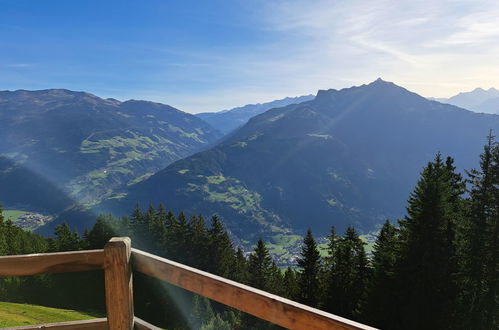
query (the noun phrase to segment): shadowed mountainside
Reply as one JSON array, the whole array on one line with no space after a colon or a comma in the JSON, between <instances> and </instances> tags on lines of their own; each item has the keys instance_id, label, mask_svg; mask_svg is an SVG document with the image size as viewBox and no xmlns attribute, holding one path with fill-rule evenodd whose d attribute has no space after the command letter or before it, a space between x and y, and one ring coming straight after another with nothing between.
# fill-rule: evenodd
<instances>
[{"instance_id":1,"label":"shadowed mountainside","mask_svg":"<svg viewBox=\"0 0 499 330\"><path fill-rule=\"evenodd\" d=\"M57 213L72 205L73 201L62 191L52 184L49 180L0 154L0 204L5 207L18 208L50 213Z\"/></svg>"},{"instance_id":2,"label":"shadowed mountainside","mask_svg":"<svg viewBox=\"0 0 499 330\"><path fill-rule=\"evenodd\" d=\"M207 147L222 135L198 118L166 105L150 102L133 100L122 102L112 99L103 99L88 93L57 89L34 91L0 91L0 121L2 125L0 132L0 152L49 179L79 201L85 203L93 203L104 197L112 196L114 190L142 180L174 161Z\"/></svg>"},{"instance_id":3,"label":"shadowed mountainside","mask_svg":"<svg viewBox=\"0 0 499 330\"><path fill-rule=\"evenodd\" d=\"M129 214L137 202L145 208L150 203L164 203L168 209L207 216L217 212L231 231L238 237L253 238L262 235L304 230L309 227L319 234L325 234L332 224L341 231L350 224L364 231L373 230L387 218L395 219L404 215L404 206L423 166L440 151L455 158L459 169L476 167L478 157L490 129L499 130L499 116L476 113L450 105L428 100L399 86L379 79L371 84L339 90L321 90L313 100L270 110L253 118L243 127L229 135L214 147L173 163L146 180L130 187L119 197L104 202L85 212L94 214L111 211L117 215ZM85 218L85 214L72 210L69 217L62 215L57 221Z\"/></svg>"}]
</instances>

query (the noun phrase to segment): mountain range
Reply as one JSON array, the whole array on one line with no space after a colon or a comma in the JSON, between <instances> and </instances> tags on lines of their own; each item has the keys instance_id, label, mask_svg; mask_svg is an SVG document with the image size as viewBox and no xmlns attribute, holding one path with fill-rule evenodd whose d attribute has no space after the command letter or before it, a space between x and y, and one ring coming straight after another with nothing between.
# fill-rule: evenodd
<instances>
[{"instance_id":1,"label":"mountain range","mask_svg":"<svg viewBox=\"0 0 499 330\"><path fill-rule=\"evenodd\" d=\"M222 136L220 133L200 119L170 106L152 102L131 100L123 102L112 99L103 99L91 94L60 89L29 91L0 91L0 121L2 125L0 132L0 154L16 164L16 168L22 167L27 171L41 177L53 186L68 194L69 198L81 203L93 204L105 197L111 196L116 189L141 181L171 163L205 148ZM7 206L15 201L0 200ZM10 188L3 186L2 190Z\"/></svg>"},{"instance_id":2,"label":"mountain range","mask_svg":"<svg viewBox=\"0 0 499 330\"><path fill-rule=\"evenodd\" d=\"M479 114L451 105L429 100L394 84L379 79L370 84L339 90L320 90L313 100L272 109L251 119L243 127L228 135L214 147L175 162L147 179L130 187L118 198L105 201L93 209L94 213L111 211L116 214L128 214L136 203L143 205L163 203L170 209L208 216L217 212L236 236L247 237L304 230L309 227L320 233L326 233L332 224L340 230L351 224L364 231L372 230L387 218L395 219L404 216L404 206L423 166L439 152L454 157L460 170L478 166L478 157L490 129L499 130L499 115Z\"/></svg>"},{"instance_id":3,"label":"mountain range","mask_svg":"<svg viewBox=\"0 0 499 330\"><path fill-rule=\"evenodd\" d=\"M250 105L219 113L218 131L200 117L185 113L170 106L146 101L103 99L88 93L59 90L0 92L0 120L3 124L0 133L0 203L60 214L57 220L40 230L50 234L56 224L64 221L82 229L92 223L99 212L111 212L118 216L128 214L137 203L143 206L164 203L168 209L207 216L217 213L236 237L248 239L279 233L303 232L308 227L325 234L332 224L340 230L351 224L365 232L373 230L387 218L395 219L404 216L404 206L422 168L438 152L455 157L459 170L476 167L481 148L490 129L499 130L499 116L475 113L455 106L426 99L392 83L379 79L370 84L338 90L320 90L316 95L285 99L258 105ZM248 120L250 113L260 113ZM223 137L219 131L230 132Z\"/></svg>"},{"instance_id":4,"label":"mountain range","mask_svg":"<svg viewBox=\"0 0 499 330\"><path fill-rule=\"evenodd\" d=\"M308 101L314 98L313 94L304 96L294 97L287 97L283 99L275 100L267 103L249 104L241 107L237 107L229 110L224 110L217 112L195 114L200 118L204 120L222 133L227 134L244 125L249 119L270 109Z\"/></svg>"},{"instance_id":5,"label":"mountain range","mask_svg":"<svg viewBox=\"0 0 499 330\"><path fill-rule=\"evenodd\" d=\"M454 105L477 112L486 113L499 114L499 90L492 88L485 90L481 88L477 88L472 91L468 92L463 92L449 98L429 98L437 101Z\"/></svg>"}]
</instances>

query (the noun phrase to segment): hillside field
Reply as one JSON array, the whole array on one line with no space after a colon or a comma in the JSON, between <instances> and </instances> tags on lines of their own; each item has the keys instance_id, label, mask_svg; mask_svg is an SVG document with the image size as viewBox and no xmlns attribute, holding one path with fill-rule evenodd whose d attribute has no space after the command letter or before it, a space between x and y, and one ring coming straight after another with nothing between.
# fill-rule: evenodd
<instances>
[{"instance_id":1,"label":"hillside field","mask_svg":"<svg viewBox=\"0 0 499 330\"><path fill-rule=\"evenodd\" d=\"M103 317L98 315L79 312L71 310L51 308L47 307L25 304L21 304L4 302L0 302L0 328L7 327L32 325L67 321L82 320Z\"/></svg>"}]
</instances>

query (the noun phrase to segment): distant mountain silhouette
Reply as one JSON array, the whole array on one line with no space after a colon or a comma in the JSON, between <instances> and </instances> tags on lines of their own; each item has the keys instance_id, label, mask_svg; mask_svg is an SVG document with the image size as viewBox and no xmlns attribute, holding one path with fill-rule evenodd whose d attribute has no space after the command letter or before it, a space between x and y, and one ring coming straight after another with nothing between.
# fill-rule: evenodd
<instances>
[{"instance_id":1,"label":"distant mountain silhouette","mask_svg":"<svg viewBox=\"0 0 499 330\"><path fill-rule=\"evenodd\" d=\"M495 98L488 99L479 104L472 109L478 112L489 113L495 114L499 114L499 97L495 97Z\"/></svg>"},{"instance_id":2,"label":"distant mountain silhouette","mask_svg":"<svg viewBox=\"0 0 499 330\"><path fill-rule=\"evenodd\" d=\"M50 89L35 91L0 91L0 121L2 125L0 132L0 152L40 174L81 202L92 203L103 197L112 195L114 190L141 180L163 168L172 162L207 147L222 135L199 118L163 104L134 100L123 102L112 99L103 99L91 94L60 89Z\"/></svg>"},{"instance_id":3,"label":"distant mountain silhouette","mask_svg":"<svg viewBox=\"0 0 499 330\"><path fill-rule=\"evenodd\" d=\"M304 230L311 226L316 233L324 234L332 224L343 230L348 224L364 230L371 230L388 218L394 219L403 216L407 198L415 185L420 171L438 152L455 157L459 169L478 166L478 157L490 129L499 130L499 116L475 113L450 105L428 100L392 83L378 80L370 84L339 90L321 90L313 100L270 110L253 118L245 125L227 137L215 147L178 161L144 181L130 187L121 199L108 200L95 208L96 212L112 211L118 214L127 214L137 202L145 207L150 203L163 203L170 209L208 216L217 212L232 232L241 237L249 237L290 230Z\"/></svg>"},{"instance_id":4,"label":"distant mountain silhouette","mask_svg":"<svg viewBox=\"0 0 499 330\"><path fill-rule=\"evenodd\" d=\"M249 119L270 109L308 101L314 98L313 94L297 97L290 97L265 103L251 104L229 110L224 110L219 112L205 113L201 113L196 115L223 133L226 134L245 124Z\"/></svg>"},{"instance_id":5,"label":"distant mountain silhouette","mask_svg":"<svg viewBox=\"0 0 499 330\"><path fill-rule=\"evenodd\" d=\"M492 88L485 90L481 88L477 88L472 91L460 93L450 98L429 98L437 101L454 105L477 112L490 113L495 114L499 114L499 90Z\"/></svg>"}]
</instances>

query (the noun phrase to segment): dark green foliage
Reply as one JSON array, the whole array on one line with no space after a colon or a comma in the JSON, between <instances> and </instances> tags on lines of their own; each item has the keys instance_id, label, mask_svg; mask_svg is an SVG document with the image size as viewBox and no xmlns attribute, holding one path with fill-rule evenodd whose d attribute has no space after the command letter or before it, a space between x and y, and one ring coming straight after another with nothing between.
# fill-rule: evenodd
<instances>
[{"instance_id":1,"label":"dark green foliage","mask_svg":"<svg viewBox=\"0 0 499 330\"><path fill-rule=\"evenodd\" d=\"M248 264L249 272L249 285L267 291L271 291L272 287L272 277L275 265L263 240L259 239L253 253L250 255Z\"/></svg>"},{"instance_id":2,"label":"dark green foliage","mask_svg":"<svg viewBox=\"0 0 499 330\"><path fill-rule=\"evenodd\" d=\"M366 254L364 247L365 243L361 240L353 227L348 227L344 237L337 237L334 230L329 238L329 253L330 257L326 274L326 295L324 299L323 306L325 310L348 318L355 318L358 316L363 299L365 294L370 271Z\"/></svg>"},{"instance_id":3,"label":"dark green foliage","mask_svg":"<svg viewBox=\"0 0 499 330\"><path fill-rule=\"evenodd\" d=\"M103 247L110 238L118 236L125 236L122 228L120 228L121 221L119 221L111 215L99 215L96 222L90 231L85 231L84 236L85 249L98 249Z\"/></svg>"},{"instance_id":4,"label":"dark green foliage","mask_svg":"<svg viewBox=\"0 0 499 330\"><path fill-rule=\"evenodd\" d=\"M53 252L68 251L73 251L80 250L81 245L80 238L77 232L70 229L68 223L63 223L55 228L55 239L50 240L51 244L51 249Z\"/></svg>"},{"instance_id":5,"label":"dark green foliage","mask_svg":"<svg viewBox=\"0 0 499 330\"><path fill-rule=\"evenodd\" d=\"M208 231L209 243L207 247L210 252L208 258L208 264L206 268L209 272L225 277L231 277L231 270L235 263L235 258L233 245L226 231L217 216L212 217L211 227Z\"/></svg>"},{"instance_id":6,"label":"dark green foliage","mask_svg":"<svg viewBox=\"0 0 499 330\"><path fill-rule=\"evenodd\" d=\"M282 287L283 285L284 292L283 296L287 298L292 300L296 300L299 296L300 288L297 278L298 276L296 272L293 268L289 267L288 267L285 272L283 278Z\"/></svg>"},{"instance_id":7,"label":"dark green foliage","mask_svg":"<svg viewBox=\"0 0 499 330\"><path fill-rule=\"evenodd\" d=\"M247 283L249 279L248 262L248 261L244 255L244 254L243 250L239 247L236 252L235 259L235 263L232 271L231 278L232 279L238 282L243 283Z\"/></svg>"},{"instance_id":8,"label":"dark green foliage","mask_svg":"<svg viewBox=\"0 0 499 330\"><path fill-rule=\"evenodd\" d=\"M193 300L193 305L191 319L192 319L192 323L195 328L199 328L203 322L211 320L215 315L212 307L210 301L206 298L198 295L194 295Z\"/></svg>"},{"instance_id":9,"label":"dark green foliage","mask_svg":"<svg viewBox=\"0 0 499 330\"><path fill-rule=\"evenodd\" d=\"M201 326L200 330L232 330L233 328L229 322L224 320L219 314L217 314L214 316Z\"/></svg>"},{"instance_id":10,"label":"dark green foliage","mask_svg":"<svg viewBox=\"0 0 499 330\"><path fill-rule=\"evenodd\" d=\"M317 245L312 234L311 229L308 229L307 233L304 239L301 253L301 257L297 262L300 270L298 276L298 284L299 288L298 301L305 304L316 308L320 300L320 293L319 274L321 267L321 260Z\"/></svg>"},{"instance_id":11,"label":"dark green foliage","mask_svg":"<svg viewBox=\"0 0 499 330\"><path fill-rule=\"evenodd\" d=\"M462 307L460 312L467 316L462 318L463 328L474 326L478 329L497 329L499 325L499 147L493 136L488 136L488 142L480 157L480 169L468 171L470 186L467 213L461 229L459 240L460 284L462 288L460 292Z\"/></svg>"},{"instance_id":12,"label":"dark green foliage","mask_svg":"<svg viewBox=\"0 0 499 330\"><path fill-rule=\"evenodd\" d=\"M396 227L388 221L382 227L375 243L372 256L367 257L363 242L353 227L348 227L342 237L332 227L328 240L328 256L321 258L310 229L305 237L297 269L289 268L283 272L275 264L263 240L259 239L248 259L241 248L236 249L218 216L213 216L208 227L201 215L187 218L184 213L175 214L166 211L162 205L156 210L152 205L144 212L137 206L130 217L99 216L93 228L85 232L83 239L66 224L57 226L54 238L46 239L19 229L0 215L0 254L8 254L101 248L111 236L131 236L134 247L204 270L359 321L384 329L463 329L494 330L498 328L499 310L499 145L490 137L482 155L479 170L470 171L468 195L462 178L456 171L452 158L442 159L439 153L425 168L408 202L407 215ZM141 274L134 274L135 304L137 315L153 323L167 328L236 329L273 329L278 327ZM64 274L37 276L32 278L0 278L0 299L82 309L104 310L102 272L89 272L84 274Z\"/></svg>"},{"instance_id":13,"label":"dark green foliage","mask_svg":"<svg viewBox=\"0 0 499 330\"><path fill-rule=\"evenodd\" d=\"M364 321L381 329L389 329L396 311L395 306L398 298L394 281L396 263L399 251L398 232L397 228L388 221L386 221L383 226L375 242L372 260L372 276L367 289L367 299L362 309Z\"/></svg>"},{"instance_id":14,"label":"dark green foliage","mask_svg":"<svg viewBox=\"0 0 499 330\"><path fill-rule=\"evenodd\" d=\"M459 197L463 191L459 176L455 175L451 159L444 163L438 153L434 161L429 163L423 171L420 179L414 191L409 198L408 215L405 219L400 221L400 252L397 268L396 282L398 286L399 300L397 304L399 309L397 315L404 315L399 326L406 329L421 329L431 323L435 329L453 328L455 317L454 313L457 296L456 278L457 266L455 255L455 234L456 222L461 218L460 212Z\"/></svg>"}]
</instances>

